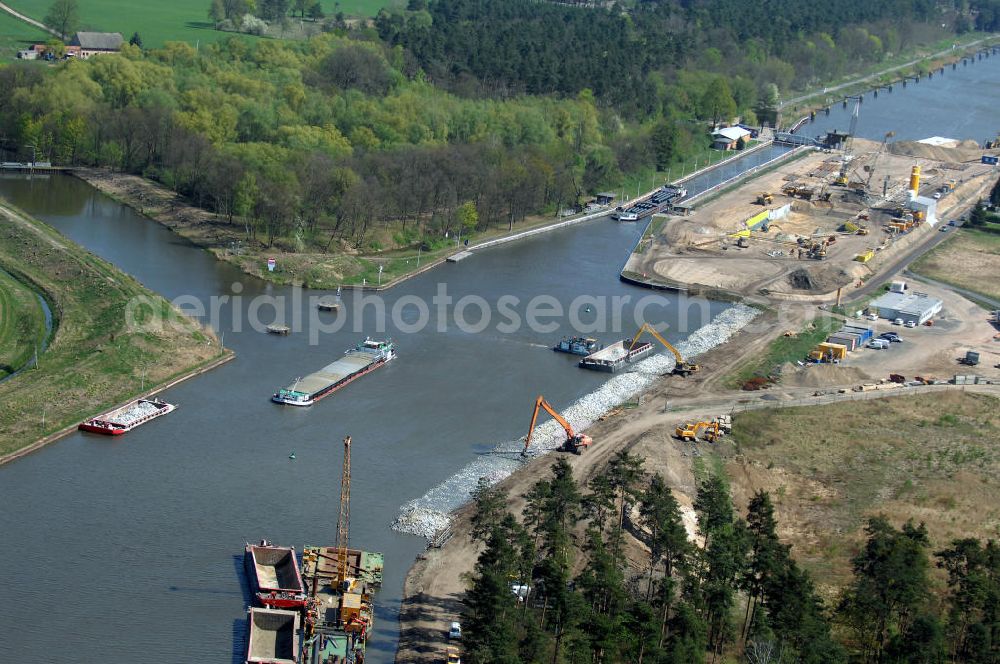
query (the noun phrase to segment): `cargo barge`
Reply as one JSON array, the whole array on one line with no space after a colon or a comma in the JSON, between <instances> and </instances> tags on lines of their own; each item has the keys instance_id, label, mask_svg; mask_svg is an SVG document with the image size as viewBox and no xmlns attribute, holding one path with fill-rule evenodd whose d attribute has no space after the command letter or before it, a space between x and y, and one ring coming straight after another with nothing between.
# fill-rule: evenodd
<instances>
[{"instance_id":1,"label":"cargo barge","mask_svg":"<svg viewBox=\"0 0 1000 664\"><path fill-rule=\"evenodd\" d=\"M654 348L651 342L640 342L630 351L626 349L632 342L631 338L614 343L585 357L578 363L581 368L604 372L613 373L617 371L627 364L634 362L652 353Z\"/></svg>"},{"instance_id":2,"label":"cargo barge","mask_svg":"<svg viewBox=\"0 0 1000 664\"><path fill-rule=\"evenodd\" d=\"M299 406L309 406L320 399L340 389L359 377L377 369L396 357L395 346L390 340L380 341L368 337L354 348L348 350L342 358L278 391L272 397L272 401L283 404Z\"/></svg>"},{"instance_id":3,"label":"cargo barge","mask_svg":"<svg viewBox=\"0 0 1000 664\"><path fill-rule=\"evenodd\" d=\"M244 558L248 579L255 597L262 606L270 608L300 608L306 605L307 599L294 548L290 547L275 546L266 540L262 540L258 545L246 543Z\"/></svg>"},{"instance_id":4,"label":"cargo barge","mask_svg":"<svg viewBox=\"0 0 1000 664\"><path fill-rule=\"evenodd\" d=\"M557 345L553 347L554 351L584 356L590 355L604 347L596 339L581 337L564 337Z\"/></svg>"},{"instance_id":5,"label":"cargo barge","mask_svg":"<svg viewBox=\"0 0 1000 664\"><path fill-rule=\"evenodd\" d=\"M121 435L151 420L173 411L177 405L167 403L157 398L155 399L138 399L124 406L99 416L87 420L79 424L78 428L83 431L108 435Z\"/></svg>"},{"instance_id":6,"label":"cargo barge","mask_svg":"<svg viewBox=\"0 0 1000 664\"><path fill-rule=\"evenodd\" d=\"M296 664L301 661L300 652L300 612L294 611L251 607L248 611L247 648L246 664Z\"/></svg>"},{"instance_id":7,"label":"cargo barge","mask_svg":"<svg viewBox=\"0 0 1000 664\"><path fill-rule=\"evenodd\" d=\"M672 185L664 185L651 196L626 209L619 208L611 217L621 221L636 221L671 208L687 195L686 189Z\"/></svg>"},{"instance_id":8,"label":"cargo barge","mask_svg":"<svg viewBox=\"0 0 1000 664\"><path fill-rule=\"evenodd\" d=\"M382 583L384 558L382 554L351 549L347 549L347 565L343 583L340 582L339 565L341 550L336 547L306 546L303 551L303 573L310 598L305 615L304 660L310 663L335 662L364 662L366 645L374 624L374 593Z\"/></svg>"}]
</instances>

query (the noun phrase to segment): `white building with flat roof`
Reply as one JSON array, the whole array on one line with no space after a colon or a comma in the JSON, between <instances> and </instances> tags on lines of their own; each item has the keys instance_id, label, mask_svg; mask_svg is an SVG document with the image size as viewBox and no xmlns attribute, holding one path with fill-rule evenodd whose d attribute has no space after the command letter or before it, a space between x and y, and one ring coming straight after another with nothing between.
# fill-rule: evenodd
<instances>
[{"instance_id":1,"label":"white building with flat roof","mask_svg":"<svg viewBox=\"0 0 1000 664\"><path fill-rule=\"evenodd\" d=\"M880 317L891 320L901 319L905 322L912 321L918 324L922 324L941 311L943 304L942 300L931 297L925 293L913 292L888 292L875 300L869 305L869 309L876 309Z\"/></svg>"}]
</instances>

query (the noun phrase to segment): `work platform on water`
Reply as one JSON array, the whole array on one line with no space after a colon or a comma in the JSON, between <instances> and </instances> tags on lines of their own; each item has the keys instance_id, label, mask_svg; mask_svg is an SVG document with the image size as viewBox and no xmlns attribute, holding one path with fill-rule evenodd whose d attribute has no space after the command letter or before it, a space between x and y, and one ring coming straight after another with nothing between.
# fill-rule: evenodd
<instances>
[{"instance_id":1,"label":"work platform on water","mask_svg":"<svg viewBox=\"0 0 1000 664\"><path fill-rule=\"evenodd\" d=\"M447 262L457 263L458 262L472 256L472 251L462 251L452 255L446 258Z\"/></svg>"},{"instance_id":2,"label":"work platform on water","mask_svg":"<svg viewBox=\"0 0 1000 664\"><path fill-rule=\"evenodd\" d=\"M616 342L581 359L578 365L582 368L611 373L616 372L628 364L632 363L650 354L654 350L652 342L643 342L637 343L629 351L627 346L632 346L633 340L627 339Z\"/></svg>"}]
</instances>

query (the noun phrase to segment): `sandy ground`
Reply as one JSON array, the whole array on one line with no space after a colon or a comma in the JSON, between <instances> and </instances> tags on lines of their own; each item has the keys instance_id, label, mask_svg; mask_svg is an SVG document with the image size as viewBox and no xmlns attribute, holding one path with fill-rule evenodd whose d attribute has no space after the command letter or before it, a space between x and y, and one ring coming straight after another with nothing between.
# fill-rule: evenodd
<instances>
[{"instance_id":1,"label":"sandy ground","mask_svg":"<svg viewBox=\"0 0 1000 664\"><path fill-rule=\"evenodd\" d=\"M664 224L659 234L628 260L626 272L698 289L717 289L743 296L770 296L773 300L806 297L817 302L834 298L838 288L849 288L874 275L892 269L899 258L929 238L937 229L925 223L907 234L895 235L886 230L891 204L880 202L884 184L887 199L895 203L906 200L911 166L922 166L921 195L929 196L951 179L958 183L956 190L938 201L938 218L946 221L981 196L991 168L978 163L983 150L965 144L951 149L909 142L892 144L881 154L878 142L855 140L854 157L849 164L847 173L852 185L849 189L832 184L841 166L841 153L814 152L780 165L722 194L694 202L694 212ZM771 222L768 232L753 232L748 247L738 247L732 234L745 227L745 220L767 209L776 209L791 204L787 217ZM798 245L799 240L819 241L833 237L824 260L809 259ZM813 189L812 200L780 193L792 184ZM869 227L869 235L855 235L838 230L849 220ZM866 202L851 190L867 182L880 200ZM774 195L773 203L761 206L754 201L762 191ZM876 257L864 264L855 257L873 249Z\"/></svg>"},{"instance_id":2,"label":"sandy ground","mask_svg":"<svg viewBox=\"0 0 1000 664\"><path fill-rule=\"evenodd\" d=\"M888 377L890 373L948 378L957 373L974 373L1000 380L1000 371L992 366L1000 361L1000 342L992 341L995 331L984 310L950 291L911 282L911 286L943 299L946 305L934 326L904 329L882 320L874 324L878 333L890 329L901 334L905 340L886 351L865 350L851 354L849 360L839 366L823 365L789 371L780 384L766 392L751 393L723 391L719 383L731 369L762 348L786 327L804 324L805 310L794 320L768 313L763 324L743 333L699 359L704 371L690 378L665 378L645 395L640 406L611 417L587 430L596 442L584 455L567 457L578 480L584 482L602 469L616 452L625 448L643 457L645 471L662 473L683 507L690 508L695 489L691 460L700 454L698 447L676 441L671 434L677 423L731 412L745 403L754 402L778 406L788 400L851 398L851 392L837 396L838 390ZM460 619L461 598L480 551L469 535L470 506L458 511L453 522L453 536L440 548L431 548L419 557L407 577L401 618L401 637L396 662L421 662L442 661L450 621ZM520 514L524 506L523 494L551 471L552 454L535 460L503 482L513 514ZM959 365L955 359L974 347L983 353L983 364L974 369ZM747 478L753 486L768 486L782 479L772 472L766 477ZM641 560L641 545L632 540L634 560ZM801 489L815 493L823 488L816 486ZM688 520L693 528L693 516L688 509ZM996 386L983 386L983 390L996 390Z\"/></svg>"}]
</instances>

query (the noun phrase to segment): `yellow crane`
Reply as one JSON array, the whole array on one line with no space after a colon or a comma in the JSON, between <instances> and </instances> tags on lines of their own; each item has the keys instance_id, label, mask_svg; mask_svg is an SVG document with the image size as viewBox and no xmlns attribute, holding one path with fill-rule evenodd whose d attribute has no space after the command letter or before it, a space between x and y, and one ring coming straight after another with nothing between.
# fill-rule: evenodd
<instances>
[{"instance_id":1,"label":"yellow crane","mask_svg":"<svg viewBox=\"0 0 1000 664\"><path fill-rule=\"evenodd\" d=\"M350 505L350 455L351 437L347 435L344 439L344 452L340 498L340 509L337 527L338 586L343 589L348 582L348 540Z\"/></svg>"},{"instance_id":2,"label":"yellow crane","mask_svg":"<svg viewBox=\"0 0 1000 664\"><path fill-rule=\"evenodd\" d=\"M647 323L643 323L636 335L633 338L627 351L631 352L644 332L648 332L651 335L673 354L675 358L675 366L672 372L674 375L687 376L699 370L699 365L687 362L676 348L671 344L651 326Z\"/></svg>"},{"instance_id":3,"label":"yellow crane","mask_svg":"<svg viewBox=\"0 0 1000 664\"><path fill-rule=\"evenodd\" d=\"M536 399L529 429L522 452L522 456L527 456L527 452L540 410L544 409L563 427L566 434L566 439L563 444L561 450L579 454L592 444L592 439L585 434L577 434L568 421L545 400L540 394Z\"/></svg>"}]
</instances>

